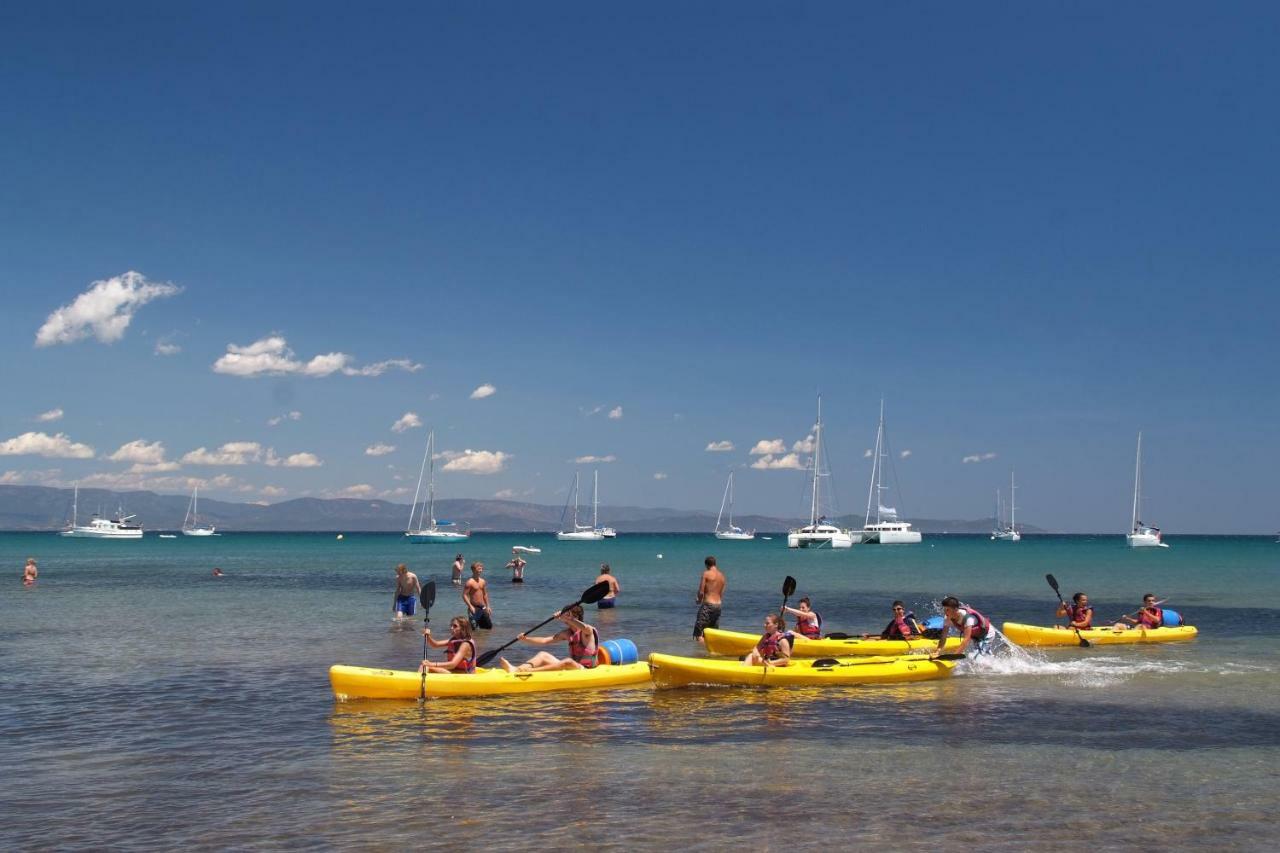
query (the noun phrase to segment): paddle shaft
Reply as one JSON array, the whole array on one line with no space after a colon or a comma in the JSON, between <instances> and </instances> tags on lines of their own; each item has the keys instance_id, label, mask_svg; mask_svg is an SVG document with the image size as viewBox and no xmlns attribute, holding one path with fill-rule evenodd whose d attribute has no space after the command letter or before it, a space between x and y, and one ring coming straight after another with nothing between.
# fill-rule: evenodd
<instances>
[{"instance_id":1,"label":"paddle shaft","mask_svg":"<svg viewBox=\"0 0 1280 853\"><path fill-rule=\"evenodd\" d=\"M1071 612L1061 594L1056 578L1051 574L1046 574L1046 580L1054 591L1063 608L1067 612L1069 619ZM1085 648L1091 647L1089 641L1084 638L1080 632L1079 628L1073 624L1071 626L1075 632L1081 646Z\"/></svg>"},{"instance_id":2,"label":"paddle shaft","mask_svg":"<svg viewBox=\"0 0 1280 853\"><path fill-rule=\"evenodd\" d=\"M522 633L526 635L541 628L555 619L562 613L584 603L593 603L600 600L608 593L609 585L608 581L602 581L587 589L579 599L562 608L555 614ZM480 656L476 662L476 666L484 666L491 661L502 651L517 643L521 637L517 636L503 645Z\"/></svg>"},{"instance_id":3,"label":"paddle shaft","mask_svg":"<svg viewBox=\"0 0 1280 853\"><path fill-rule=\"evenodd\" d=\"M429 610L435 599L435 582L431 579L425 588L419 588L424 610L424 625L429 623ZM426 671L425 662L427 654L427 637L424 629L423 638L423 647L421 669L420 702L425 702L425 691Z\"/></svg>"}]
</instances>

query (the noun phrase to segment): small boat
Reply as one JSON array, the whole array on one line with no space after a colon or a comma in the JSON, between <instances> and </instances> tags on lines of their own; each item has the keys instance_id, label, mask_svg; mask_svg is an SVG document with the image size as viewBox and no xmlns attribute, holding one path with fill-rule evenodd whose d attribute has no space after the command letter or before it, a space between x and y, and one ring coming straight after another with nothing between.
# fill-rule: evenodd
<instances>
[{"instance_id":1,"label":"small boat","mask_svg":"<svg viewBox=\"0 0 1280 853\"><path fill-rule=\"evenodd\" d=\"M922 534L911 529L912 525L899 519L897 508L884 506L884 492L890 488L883 485L884 460L889 458L888 443L885 428L884 403L882 398L877 434L873 456L873 467L866 514L860 542L867 544L919 544L922 540ZM875 522L871 522L873 502Z\"/></svg>"},{"instance_id":2,"label":"small boat","mask_svg":"<svg viewBox=\"0 0 1280 853\"><path fill-rule=\"evenodd\" d=\"M592 524L588 526L579 523L579 475L575 473L574 482L569 499L573 506L573 525L571 530L564 530L557 532L556 537L558 541L600 541L607 538L605 532L608 528L601 528L598 523L598 470L593 475L594 484L593 489L593 511ZM568 511L569 503L567 502L561 517L563 521Z\"/></svg>"},{"instance_id":3,"label":"small boat","mask_svg":"<svg viewBox=\"0 0 1280 853\"><path fill-rule=\"evenodd\" d=\"M699 685L761 686L838 686L872 684L889 684L942 679L950 676L956 664L955 660L932 660L923 656L870 657L795 659L784 667L766 667L733 660L694 658L654 653L648 657L655 687L666 688Z\"/></svg>"},{"instance_id":4,"label":"small boat","mask_svg":"<svg viewBox=\"0 0 1280 853\"><path fill-rule=\"evenodd\" d=\"M811 508L809 524L789 531L787 541L789 549L829 547L835 549L851 548L857 540L852 532L828 523L822 513L821 480L826 477L830 477L830 471L823 468L822 459L822 438L823 426L821 412L821 396L819 396L817 421L814 430L815 445L812 460Z\"/></svg>"},{"instance_id":5,"label":"small boat","mask_svg":"<svg viewBox=\"0 0 1280 853\"><path fill-rule=\"evenodd\" d=\"M722 497L722 503L714 532L715 537L720 540L727 540L747 541L755 539L755 531L745 531L733 523L733 496L734 472L731 471L728 476L724 495ZM728 507L728 527L721 529L721 521L725 514L726 502Z\"/></svg>"},{"instance_id":6,"label":"small boat","mask_svg":"<svg viewBox=\"0 0 1280 853\"><path fill-rule=\"evenodd\" d=\"M602 665L588 669L509 673L502 669L479 669L473 674L427 674L425 680L426 697L445 698L621 687L650 683L650 667L647 663L637 662L623 665ZM424 680L420 673L342 665L333 665L329 671L331 685L336 699L391 699L412 700L420 698Z\"/></svg>"},{"instance_id":7,"label":"small boat","mask_svg":"<svg viewBox=\"0 0 1280 853\"><path fill-rule=\"evenodd\" d=\"M514 546L512 550L517 552L533 554L540 554L541 550L540 548L525 546Z\"/></svg>"},{"instance_id":8,"label":"small boat","mask_svg":"<svg viewBox=\"0 0 1280 853\"><path fill-rule=\"evenodd\" d=\"M434 515L434 429L429 435L409 521L405 536L412 544L445 544L461 542L469 539L469 531L457 530L454 522L436 519ZM415 528L414 518L424 474L429 468L428 501L424 504Z\"/></svg>"},{"instance_id":9,"label":"small boat","mask_svg":"<svg viewBox=\"0 0 1280 853\"><path fill-rule=\"evenodd\" d=\"M209 525L200 525L198 518L198 486L193 488L193 493L181 531L184 536L193 536L204 537L217 535L213 526Z\"/></svg>"},{"instance_id":10,"label":"small boat","mask_svg":"<svg viewBox=\"0 0 1280 853\"><path fill-rule=\"evenodd\" d=\"M865 639L855 637L810 639L794 633L792 637L792 656L801 658L824 657L901 655L910 651L922 650L929 651L937 648L938 641L924 638L905 640L887 640L876 637ZM703 634L707 652L714 655L741 656L753 650L760 638L759 632L755 634L708 628ZM960 638L953 636L948 638L945 651L953 651L959 646Z\"/></svg>"},{"instance_id":11,"label":"small boat","mask_svg":"<svg viewBox=\"0 0 1280 853\"><path fill-rule=\"evenodd\" d=\"M1078 633L1092 645L1142 644L1187 641L1195 638L1199 631L1193 626L1185 625L1177 627L1145 628L1109 627L1084 629ZM1076 631L1062 626L1037 626L1005 622L1000 629L1010 641L1023 646L1080 646Z\"/></svg>"},{"instance_id":12,"label":"small boat","mask_svg":"<svg viewBox=\"0 0 1280 853\"><path fill-rule=\"evenodd\" d=\"M1133 508L1130 533L1125 536L1129 547L1170 547L1162 541L1162 531L1157 527L1146 524L1140 519L1142 498L1142 463L1141 451L1142 435L1141 430L1138 434L1135 468Z\"/></svg>"},{"instance_id":13,"label":"small boat","mask_svg":"<svg viewBox=\"0 0 1280 853\"><path fill-rule=\"evenodd\" d=\"M143 539L143 530L140 524L131 523L136 515L124 515L123 510L119 509L115 519L106 519L95 513L87 525L78 525L78 484L73 495L73 519L66 529L59 534L64 537L78 538L113 539Z\"/></svg>"},{"instance_id":14,"label":"small boat","mask_svg":"<svg viewBox=\"0 0 1280 853\"><path fill-rule=\"evenodd\" d=\"M173 534L159 534L158 538L163 539L175 539L178 537Z\"/></svg>"},{"instance_id":15,"label":"small boat","mask_svg":"<svg viewBox=\"0 0 1280 853\"><path fill-rule=\"evenodd\" d=\"M996 529L992 531L991 541L1006 541L1017 542L1021 540L1021 536L1016 527L1016 488L1013 471L1011 473L1011 495L1009 505L1009 521L1007 525L1003 522L1001 507L1001 497L998 488L996 493L997 499Z\"/></svg>"}]
</instances>

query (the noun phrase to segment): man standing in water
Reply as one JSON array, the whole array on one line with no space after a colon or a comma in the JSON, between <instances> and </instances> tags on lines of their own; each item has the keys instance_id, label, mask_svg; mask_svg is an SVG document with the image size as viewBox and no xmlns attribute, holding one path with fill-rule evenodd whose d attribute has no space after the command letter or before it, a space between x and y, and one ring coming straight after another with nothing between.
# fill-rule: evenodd
<instances>
[{"instance_id":1,"label":"man standing in water","mask_svg":"<svg viewBox=\"0 0 1280 853\"><path fill-rule=\"evenodd\" d=\"M492 611L490 605L486 581L481 576L484 567L482 562L476 561L471 564L472 578L467 581L462 590L462 596L468 611L468 618L473 627L487 630L492 629Z\"/></svg>"},{"instance_id":2,"label":"man standing in water","mask_svg":"<svg viewBox=\"0 0 1280 853\"><path fill-rule=\"evenodd\" d=\"M462 585L462 574L464 563L463 555L459 552L456 556L452 565L451 582L456 585Z\"/></svg>"},{"instance_id":3,"label":"man standing in water","mask_svg":"<svg viewBox=\"0 0 1280 853\"><path fill-rule=\"evenodd\" d=\"M718 567L715 556L707 556L704 561L705 570L702 574L696 600L699 605L693 631L694 638L703 643L703 633L706 628L718 628L722 602L722 596L725 586L725 577Z\"/></svg>"},{"instance_id":4,"label":"man standing in water","mask_svg":"<svg viewBox=\"0 0 1280 853\"><path fill-rule=\"evenodd\" d=\"M524 570L527 563L516 550L512 550L513 557L508 563L506 567L511 570L512 574L511 579L512 583L524 583Z\"/></svg>"},{"instance_id":5,"label":"man standing in water","mask_svg":"<svg viewBox=\"0 0 1280 853\"><path fill-rule=\"evenodd\" d=\"M396 622L400 622L406 617L411 617L415 615L417 598L421 593L421 588L419 580L415 574L407 570L407 566L403 563L396 566L396 586L393 607Z\"/></svg>"},{"instance_id":6,"label":"man standing in water","mask_svg":"<svg viewBox=\"0 0 1280 853\"><path fill-rule=\"evenodd\" d=\"M620 584L611 573L611 569L609 563L601 563L600 573L596 578L595 583L607 582L609 586L609 590L607 594L597 602L597 609L610 609L615 607L617 596L620 591Z\"/></svg>"}]
</instances>

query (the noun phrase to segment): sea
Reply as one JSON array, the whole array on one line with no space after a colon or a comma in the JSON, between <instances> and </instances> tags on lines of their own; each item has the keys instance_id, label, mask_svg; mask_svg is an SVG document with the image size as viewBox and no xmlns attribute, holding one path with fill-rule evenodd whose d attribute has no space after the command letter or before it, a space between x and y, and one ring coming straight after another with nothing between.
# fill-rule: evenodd
<instances>
[{"instance_id":1,"label":"sea","mask_svg":"<svg viewBox=\"0 0 1280 853\"><path fill-rule=\"evenodd\" d=\"M411 544L389 534L247 534L162 540L150 532L140 543L66 539L52 534L0 533L0 662L0 850L385 850L417 848L768 850L873 848L884 850L1273 849L1280 843L1280 689L1280 545L1271 537L1168 537L1171 548L1128 550L1121 536L1027 536L1018 544L965 536L927 536L923 545L788 551L783 534L750 542L719 542L709 535L638 535L591 543L561 543L539 534L476 534L461 547ZM1057 600L1044 575L1054 573L1065 594L1087 591L1104 622L1136 609L1144 592L1165 599L1201 631L1196 641L1170 645L1025 650L960 668L951 680L902 686L827 689L639 688L565 694L417 701L336 701L326 675L334 662L412 670L422 655L421 618L396 626L391 613L396 563L439 585L430 621L439 635L463 608L448 568L458 550L485 564L497 623L480 648L494 648L579 597L607 561L622 585L618 609L587 614L606 636L631 638L642 652L702 653L690 636L703 557L715 555L728 579L722 627L753 631L780 602L784 577L794 576L831 631L879 631L898 597L923 617L951 593L1000 621L1051 624ZM515 544L536 547L520 586L503 569ZM26 589L19 576L28 555L39 560L39 582Z\"/></svg>"}]
</instances>

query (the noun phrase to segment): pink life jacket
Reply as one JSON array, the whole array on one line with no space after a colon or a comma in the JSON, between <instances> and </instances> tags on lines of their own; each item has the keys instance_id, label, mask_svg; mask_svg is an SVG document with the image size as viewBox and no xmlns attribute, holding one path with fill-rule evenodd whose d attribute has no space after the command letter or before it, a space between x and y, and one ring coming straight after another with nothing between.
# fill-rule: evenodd
<instances>
[{"instance_id":1,"label":"pink life jacket","mask_svg":"<svg viewBox=\"0 0 1280 853\"><path fill-rule=\"evenodd\" d=\"M568 639L570 657L586 669L594 668L597 664L597 654L599 642L598 633L593 627L588 626L592 634L593 642L589 645L583 641L582 630L576 630L571 633Z\"/></svg>"},{"instance_id":2,"label":"pink life jacket","mask_svg":"<svg viewBox=\"0 0 1280 853\"><path fill-rule=\"evenodd\" d=\"M973 630L970 636L975 640L981 640L987 637L991 630L991 623L989 619L972 607L966 605L962 608L965 614L958 623L952 620L952 624L962 631L969 620L969 617L973 617Z\"/></svg>"},{"instance_id":3,"label":"pink life jacket","mask_svg":"<svg viewBox=\"0 0 1280 853\"><path fill-rule=\"evenodd\" d=\"M1143 607L1139 612L1139 625L1144 628L1156 628L1161 627L1163 620L1163 615L1161 609L1157 607Z\"/></svg>"},{"instance_id":4,"label":"pink life jacket","mask_svg":"<svg viewBox=\"0 0 1280 853\"><path fill-rule=\"evenodd\" d=\"M814 618L813 620L799 620L797 628L800 634L809 639L819 639L821 636L822 617L815 611L810 611Z\"/></svg>"},{"instance_id":5,"label":"pink life jacket","mask_svg":"<svg viewBox=\"0 0 1280 853\"><path fill-rule=\"evenodd\" d=\"M1082 607L1073 603L1067 605L1066 613L1070 622L1083 622L1081 629L1088 629L1092 627L1093 606L1087 605Z\"/></svg>"},{"instance_id":6,"label":"pink life jacket","mask_svg":"<svg viewBox=\"0 0 1280 853\"><path fill-rule=\"evenodd\" d=\"M771 660L777 657L780 651L782 640L787 639L787 634L780 631L770 634L763 634L756 647L761 657L767 660Z\"/></svg>"},{"instance_id":7,"label":"pink life jacket","mask_svg":"<svg viewBox=\"0 0 1280 853\"><path fill-rule=\"evenodd\" d=\"M476 647L473 640L462 638L451 638L446 645L446 653L452 660L464 643L470 647L470 653L463 660L455 672L461 673L474 674L476 670Z\"/></svg>"}]
</instances>

